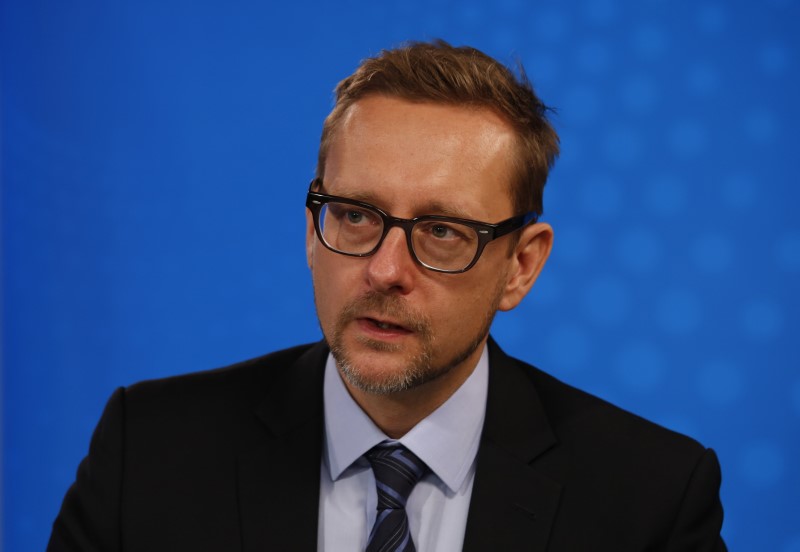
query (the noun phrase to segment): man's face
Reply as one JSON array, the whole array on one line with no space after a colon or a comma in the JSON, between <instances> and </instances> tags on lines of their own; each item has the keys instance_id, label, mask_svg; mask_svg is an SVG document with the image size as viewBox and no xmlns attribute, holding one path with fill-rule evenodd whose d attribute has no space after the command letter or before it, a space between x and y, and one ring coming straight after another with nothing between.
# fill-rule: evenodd
<instances>
[{"instance_id":1,"label":"man's face","mask_svg":"<svg viewBox=\"0 0 800 552\"><path fill-rule=\"evenodd\" d=\"M324 248L317 238L308 212L307 253L312 272L318 316L325 336L349 387L370 393L390 393L408 390L432 381L450 380L457 388L474 368L496 309L512 309L521 298L506 291L515 256L509 254L509 235L489 243L475 267L460 275L432 272L412 260L402 228L391 228L377 253L367 258L347 257ZM496 223L514 215L510 198L511 158L515 138L510 127L490 110L411 102L383 96L373 96L360 100L349 109L332 139L325 168L323 193L369 202L396 217L409 218L431 214L445 215Z\"/></svg>"}]
</instances>

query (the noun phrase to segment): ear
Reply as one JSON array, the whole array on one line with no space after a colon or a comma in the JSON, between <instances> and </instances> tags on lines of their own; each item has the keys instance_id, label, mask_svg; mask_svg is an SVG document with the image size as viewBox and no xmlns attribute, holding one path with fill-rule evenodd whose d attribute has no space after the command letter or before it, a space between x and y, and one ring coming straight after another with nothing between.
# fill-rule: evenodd
<instances>
[{"instance_id":1,"label":"ear","mask_svg":"<svg viewBox=\"0 0 800 552\"><path fill-rule=\"evenodd\" d=\"M307 207L306 210L306 248L307 262L309 269L313 269L313 253L316 236L312 213Z\"/></svg>"},{"instance_id":2,"label":"ear","mask_svg":"<svg viewBox=\"0 0 800 552\"><path fill-rule=\"evenodd\" d=\"M529 292L539 275L551 251L553 240L553 229L548 223L537 223L526 227L521 231L520 238L513 252L506 285L498 307L501 311L507 311L516 307Z\"/></svg>"}]
</instances>

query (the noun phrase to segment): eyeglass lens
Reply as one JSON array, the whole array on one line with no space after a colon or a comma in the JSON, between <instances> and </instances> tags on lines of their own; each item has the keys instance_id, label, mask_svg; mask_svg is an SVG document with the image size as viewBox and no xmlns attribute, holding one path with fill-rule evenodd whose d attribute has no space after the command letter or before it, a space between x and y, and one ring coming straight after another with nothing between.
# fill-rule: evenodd
<instances>
[{"instance_id":1,"label":"eyeglass lens","mask_svg":"<svg viewBox=\"0 0 800 552\"><path fill-rule=\"evenodd\" d=\"M476 231L472 227L449 221L431 220L421 219L412 227L412 241L413 253L421 263L433 268L456 271L464 268L472 262L478 249L479 241ZM378 244L384 232L384 224L382 216L377 212L367 208L339 202L328 202L321 207L319 214L319 223L321 234L327 246L342 253L360 255L372 252Z\"/></svg>"}]
</instances>

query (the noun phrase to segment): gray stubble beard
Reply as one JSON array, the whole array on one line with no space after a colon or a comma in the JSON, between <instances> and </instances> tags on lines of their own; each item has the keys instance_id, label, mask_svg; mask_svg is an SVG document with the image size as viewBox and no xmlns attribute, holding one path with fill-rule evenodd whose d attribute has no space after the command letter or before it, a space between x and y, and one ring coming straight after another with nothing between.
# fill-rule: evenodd
<instances>
[{"instance_id":1,"label":"gray stubble beard","mask_svg":"<svg viewBox=\"0 0 800 552\"><path fill-rule=\"evenodd\" d=\"M469 358L483 342L488 333L500 300L500 291L495 289L495 296L490 310L485 315L481 329L467 345L446 361L436 366L432 365L436 343L429 319L420 313L414 312L397 297L382 294L372 291L355 300L342 311L337 319L335 329L329 340L330 348L341 374L350 385L367 393L379 395L387 395L409 390L430 382L446 374ZM346 326L364 312L379 312L411 329L419 339L422 347L421 351L410 359L405 369L386 375L380 380L369 376L369 367L360 367L355 365L346 349L343 336ZM358 336L358 342L378 352L399 352L402 346Z\"/></svg>"}]
</instances>

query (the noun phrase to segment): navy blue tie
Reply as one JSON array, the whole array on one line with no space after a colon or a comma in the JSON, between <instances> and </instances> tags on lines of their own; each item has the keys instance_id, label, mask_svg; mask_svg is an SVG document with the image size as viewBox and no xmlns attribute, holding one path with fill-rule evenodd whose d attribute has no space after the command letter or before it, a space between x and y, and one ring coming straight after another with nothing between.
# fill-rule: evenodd
<instances>
[{"instance_id":1,"label":"navy blue tie","mask_svg":"<svg viewBox=\"0 0 800 552\"><path fill-rule=\"evenodd\" d=\"M366 454L375 475L378 499L376 520L369 538L366 552L415 552L415 547L410 535L407 516L405 508L407 500L413 488L429 469L421 460L410 451L398 443L393 444L379 444Z\"/></svg>"}]
</instances>

